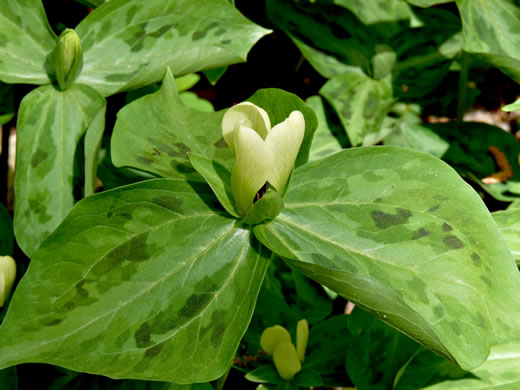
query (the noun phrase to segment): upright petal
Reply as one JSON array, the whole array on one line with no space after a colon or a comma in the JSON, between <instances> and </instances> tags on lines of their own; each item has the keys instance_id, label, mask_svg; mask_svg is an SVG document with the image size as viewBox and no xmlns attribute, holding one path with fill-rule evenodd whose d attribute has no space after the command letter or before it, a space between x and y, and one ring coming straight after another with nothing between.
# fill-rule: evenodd
<instances>
[{"instance_id":1,"label":"upright petal","mask_svg":"<svg viewBox=\"0 0 520 390\"><path fill-rule=\"evenodd\" d=\"M266 141L268 148L272 150L274 156L272 168L268 178L269 183L282 194L285 190L286 183L292 170L301 144L305 133L305 120L303 114L299 111L293 111L286 120L274 126L268 134Z\"/></svg>"},{"instance_id":2,"label":"upright petal","mask_svg":"<svg viewBox=\"0 0 520 390\"><path fill-rule=\"evenodd\" d=\"M252 128L259 134L262 139L265 139L271 128L270 120L266 111L250 102L243 102L228 109L223 118L222 123L223 137L230 148L234 150L234 134L240 123L245 126Z\"/></svg>"},{"instance_id":3,"label":"upright petal","mask_svg":"<svg viewBox=\"0 0 520 390\"><path fill-rule=\"evenodd\" d=\"M271 150L267 147L265 142L257 132L247 126L239 125L235 133L234 140L236 159L232 171L231 179L232 191L235 200L241 214L245 215L250 207L252 206L255 195L267 181L268 174L271 169L273 157Z\"/></svg>"}]
</instances>

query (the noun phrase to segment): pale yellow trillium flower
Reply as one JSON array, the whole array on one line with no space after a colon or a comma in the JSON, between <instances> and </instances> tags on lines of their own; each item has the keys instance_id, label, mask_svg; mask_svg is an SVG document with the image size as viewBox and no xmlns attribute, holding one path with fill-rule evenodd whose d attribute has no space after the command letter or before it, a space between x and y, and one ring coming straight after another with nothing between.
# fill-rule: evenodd
<instances>
[{"instance_id":1,"label":"pale yellow trillium flower","mask_svg":"<svg viewBox=\"0 0 520 390\"><path fill-rule=\"evenodd\" d=\"M16 265L14 259L10 256L0 256L0 307L3 306L15 279L16 273Z\"/></svg>"},{"instance_id":2,"label":"pale yellow trillium flower","mask_svg":"<svg viewBox=\"0 0 520 390\"><path fill-rule=\"evenodd\" d=\"M241 215L245 215L252 205L256 194L267 182L279 192L283 192L293 168L300 147L305 133L305 120L303 114L299 111L292 111L288 118L271 128L269 117L265 110L249 102L244 102L231 107L223 117L222 126L224 140L235 151L236 159L232 170L231 181L232 192Z\"/></svg>"}]
</instances>

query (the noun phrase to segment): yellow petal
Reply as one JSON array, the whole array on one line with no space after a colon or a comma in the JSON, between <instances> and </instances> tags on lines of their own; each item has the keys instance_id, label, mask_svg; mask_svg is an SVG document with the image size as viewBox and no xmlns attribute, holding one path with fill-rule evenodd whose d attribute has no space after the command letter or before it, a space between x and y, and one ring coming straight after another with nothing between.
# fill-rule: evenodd
<instances>
[{"instance_id":1,"label":"yellow petal","mask_svg":"<svg viewBox=\"0 0 520 390\"><path fill-rule=\"evenodd\" d=\"M272 153L258 133L252 129L245 126L240 125L235 133L234 142L235 146L236 158L232 171L231 180L232 192L241 215L244 216L252 205L255 195L262 187L267 182L267 178L272 166Z\"/></svg>"},{"instance_id":2,"label":"yellow petal","mask_svg":"<svg viewBox=\"0 0 520 390\"><path fill-rule=\"evenodd\" d=\"M279 343L286 341L291 341L291 337L288 331L284 327L279 325L276 325L265 329L262 334L260 340L260 345L262 349L266 354L271 355L273 354L274 350Z\"/></svg>"},{"instance_id":3,"label":"yellow petal","mask_svg":"<svg viewBox=\"0 0 520 390\"><path fill-rule=\"evenodd\" d=\"M15 279L16 273L16 266L15 262L13 258L9 256L0 256L0 307L2 307Z\"/></svg>"},{"instance_id":4,"label":"yellow petal","mask_svg":"<svg viewBox=\"0 0 520 390\"><path fill-rule=\"evenodd\" d=\"M274 157L273 166L268 178L269 183L275 187L280 193L284 193L286 184L294 166L295 161L305 133L305 120L303 114L299 111L293 111L286 120L274 126L268 134L266 139L266 143L273 153Z\"/></svg>"},{"instance_id":5,"label":"yellow petal","mask_svg":"<svg viewBox=\"0 0 520 390\"><path fill-rule=\"evenodd\" d=\"M289 341L283 341L277 345L273 353L273 360L276 368L281 378L285 380L289 380L293 378L302 368L301 363L295 348L293 344Z\"/></svg>"},{"instance_id":6,"label":"yellow petal","mask_svg":"<svg viewBox=\"0 0 520 390\"><path fill-rule=\"evenodd\" d=\"M250 102L243 102L228 109L223 118L222 123L222 130L224 139L230 148L234 150L234 134L240 123L255 130L259 134L262 139L265 139L271 128L270 120L266 111Z\"/></svg>"},{"instance_id":7,"label":"yellow petal","mask_svg":"<svg viewBox=\"0 0 520 390\"><path fill-rule=\"evenodd\" d=\"M309 329L307 319L303 319L298 322L297 326L296 339L296 348L300 361L304 362L305 353L309 335Z\"/></svg>"}]
</instances>

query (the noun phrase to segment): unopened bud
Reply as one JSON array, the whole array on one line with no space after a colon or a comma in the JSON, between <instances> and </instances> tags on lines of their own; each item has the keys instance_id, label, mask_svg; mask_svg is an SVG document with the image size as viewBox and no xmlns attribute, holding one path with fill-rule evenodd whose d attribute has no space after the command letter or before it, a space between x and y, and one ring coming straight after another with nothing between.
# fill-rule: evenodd
<instances>
[{"instance_id":1,"label":"unopened bud","mask_svg":"<svg viewBox=\"0 0 520 390\"><path fill-rule=\"evenodd\" d=\"M291 380L302 368L302 366L294 345L289 341L284 341L277 345L273 353L273 360L276 368L281 378L285 380Z\"/></svg>"},{"instance_id":2,"label":"unopened bud","mask_svg":"<svg viewBox=\"0 0 520 390\"><path fill-rule=\"evenodd\" d=\"M83 55L81 43L79 37L73 29L66 29L61 33L51 54L49 60L51 70L57 81L61 90L64 90L70 87L81 71L83 63Z\"/></svg>"},{"instance_id":3,"label":"unopened bud","mask_svg":"<svg viewBox=\"0 0 520 390\"><path fill-rule=\"evenodd\" d=\"M14 259L10 256L0 256L0 307L3 306L15 279L16 273L16 265Z\"/></svg>"}]
</instances>

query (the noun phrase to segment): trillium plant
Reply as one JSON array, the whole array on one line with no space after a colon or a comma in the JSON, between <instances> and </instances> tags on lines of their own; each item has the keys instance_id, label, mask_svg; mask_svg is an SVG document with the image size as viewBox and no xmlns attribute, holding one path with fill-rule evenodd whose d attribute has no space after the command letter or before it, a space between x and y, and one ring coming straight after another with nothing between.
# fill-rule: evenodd
<instances>
[{"instance_id":1,"label":"trillium plant","mask_svg":"<svg viewBox=\"0 0 520 390\"><path fill-rule=\"evenodd\" d=\"M422 123L415 100L425 98L451 72L459 72L459 120L465 110L470 56L485 60L520 81L518 50L511 37L519 17L513 0L446 1L424 0L388 0L383 7L372 2L267 0L260 19L288 33L286 40L280 31L271 40L291 46L299 56L297 68L316 69L305 89L322 80L321 94L304 101L295 94L276 88L218 89L215 107L187 91L204 74L209 84L216 83L230 65L244 60L252 46L270 31L248 20L230 0L83 0L85 17L75 28L51 29L41 0L0 0L0 125L16 115L16 162L14 224L4 206L0 211L0 388L23 370L50 364L62 367L52 389L70 385L75 377L150 380L158 383L138 384L156 390L221 390L232 366L265 390L323 386L365 389L489 388L520 383L520 286L518 238L518 201L508 210L491 215L479 194L461 178L461 174L496 200L518 200L519 145L512 135L488 125L453 122L430 126ZM6 84L37 84L21 101L7 116L2 113ZM118 388L137 386L134 380L113 384ZM344 315L346 302L356 310Z\"/></svg>"},{"instance_id":2,"label":"trillium plant","mask_svg":"<svg viewBox=\"0 0 520 390\"><path fill-rule=\"evenodd\" d=\"M226 373L252 316L257 297L271 259L280 258L299 271L349 299L442 356L469 370L484 363L492 347L510 339L520 314L510 302L519 278L514 261L480 198L449 166L432 156L396 147L376 147L345 150L307 163L317 119L313 111L295 95L276 89L259 90L246 102L220 112L204 113L183 105L170 72L166 73L160 91L134 101L119 112L112 139L112 159L116 165L136 167L162 177L96 194L81 200L39 249L15 293L1 330L0 363L2 367L25 362L45 362L112 377L161 380L184 384L215 380ZM494 292L475 295L474 289ZM486 317L478 313L491 306ZM146 124L151 132L138 131ZM454 208L453 204L465 204L464 209ZM494 288L499 278L502 288Z\"/></svg>"}]
</instances>

